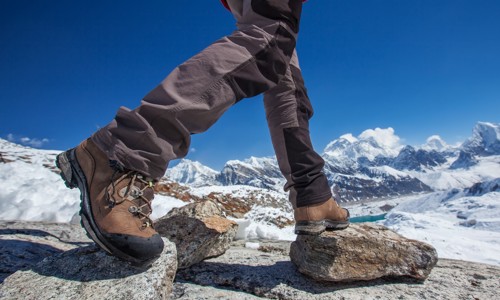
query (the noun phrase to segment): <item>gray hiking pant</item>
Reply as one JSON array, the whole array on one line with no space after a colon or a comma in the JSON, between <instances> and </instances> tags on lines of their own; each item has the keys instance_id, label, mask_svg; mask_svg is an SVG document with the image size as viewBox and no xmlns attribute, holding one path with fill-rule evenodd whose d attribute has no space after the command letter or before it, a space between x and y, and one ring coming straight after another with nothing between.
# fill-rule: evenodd
<instances>
[{"instance_id":1,"label":"gray hiking pant","mask_svg":"<svg viewBox=\"0 0 500 300\"><path fill-rule=\"evenodd\" d=\"M313 149L310 139L308 122L313 112L304 84L295 49L303 0L230 0L228 2L237 21L237 30L214 43L175 69L159 85L143 98L141 105L133 110L123 107L119 109L114 120L93 135L92 139L110 158L128 169L134 170L156 179L164 175L169 161L186 156L190 145L190 136L207 130L227 109L240 100L263 93L268 124L279 166L286 179L285 190L290 191L290 200L295 207L299 207L324 202L332 195L323 171L324 161Z\"/></svg>"}]
</instances>

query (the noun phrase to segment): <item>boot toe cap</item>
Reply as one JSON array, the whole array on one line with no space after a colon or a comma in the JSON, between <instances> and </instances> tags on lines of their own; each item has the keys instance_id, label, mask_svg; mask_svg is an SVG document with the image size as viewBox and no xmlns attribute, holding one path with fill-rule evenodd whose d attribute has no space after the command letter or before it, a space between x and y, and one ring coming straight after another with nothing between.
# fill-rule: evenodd
<instances>
[{"instance_id":1,"label":"boot toe cap","mask_svg":"<svg viewBox=\"0 0 500 300\"><path fill-rule=\"evenodd\" d=\"M161 255L164 247L164 242L159 234L155 234L147 238L127 235L119 234L107 234L107 240L112 246L113 255L115 255L122 259L137 265L143 265L153 261Z\"/></svg>"}]
</instances>

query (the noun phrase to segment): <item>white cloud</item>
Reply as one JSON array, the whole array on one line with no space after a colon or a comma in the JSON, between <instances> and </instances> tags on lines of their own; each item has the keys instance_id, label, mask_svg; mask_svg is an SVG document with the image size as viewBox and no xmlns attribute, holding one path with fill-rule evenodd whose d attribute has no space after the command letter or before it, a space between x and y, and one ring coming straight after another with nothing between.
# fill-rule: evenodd
<instances>
[{"instance_id":1,"label":"white cloud","mask_svg":"<svg viewBox=\"0 0 500 300\"><path fill-rule=\"evenodd\" d=\"M194 147L190 149L190 151L191 153L195 153L197 151L196 148L195 149Z\"/></svg>"},{"instance_id":2,"label":"white cloud","mask_svg":"<svg viewBox=\"0 0 500 300\"><path fill-rule=\"evenodd\" d=\"M385 129L378 128L366 130L357 137L361 140L368 140L372 139L379 145L383 146L390 149L398 149L401 145L399 136L395 135L395 132L393 128L390 127Z\"/></svg>"},{"instance_id":3,"label":"white cloud","mask_svg":"<svg viewBox=\"0 0 500 300\"><path fill-rule=\"evenodd\" d=\"M23 137L19 137L11 133L6 136L7 140L14 143L18 143L23 145L32 147L37 148L39 148L48 143L49 143L50 140L46 138L32 138L24 136Z\"/></svg>"}]
</instances>

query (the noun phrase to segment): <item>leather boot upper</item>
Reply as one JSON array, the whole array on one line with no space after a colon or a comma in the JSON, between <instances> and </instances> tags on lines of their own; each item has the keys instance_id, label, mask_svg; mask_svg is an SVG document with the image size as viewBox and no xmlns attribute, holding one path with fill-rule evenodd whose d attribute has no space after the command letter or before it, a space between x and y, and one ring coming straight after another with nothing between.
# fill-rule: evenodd
<instances>
[{"instance_id":1,"label":"leather boot upper","mask_svg":"<svg viewBox=\"0 0 500 300\"><path fill-rule=\"evenodd\" d=\"M307 221L320 221L324 220L341 221L348 221L348 214L346 210L340 207L334 199L331 198L325 202L308 206L300 207L294 209L294 216L296 222Z\"/></svg>"},{"instance_id":2,"label":"leather boot upper","mask_svg":"<svg viewBox=\"0 0 500 300\"><path fill-rule=\"evenodd\" d=\"M76 148L76 155L78 162L86 177L90 198L93 217L102 232L109 234L121 234L145 238L149 238L157 233L152 226L152 221L148 218L151 211L151 201L154 196L152 182L148 180L136 172L126 171L118 171L110 166L110 163L106 155L90 140L86 140Z\"/></svg>"}]
</instances>

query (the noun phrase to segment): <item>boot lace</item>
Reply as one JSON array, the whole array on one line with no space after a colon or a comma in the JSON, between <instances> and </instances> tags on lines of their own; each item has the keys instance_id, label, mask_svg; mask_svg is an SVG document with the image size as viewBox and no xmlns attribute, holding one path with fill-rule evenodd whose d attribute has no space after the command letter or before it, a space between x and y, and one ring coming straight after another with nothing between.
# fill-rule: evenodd
<instances>
[{"instance_id":1,"label":"boot lace","mask_svg":"<svg viewBox=\"0 0 500 300\"><path fill-rule=\"evenodd\" d=\"M152 212L152 197L150 200L146 197L148 189L153 189L154 185L154 181L135 171L126 171L122 173L125 170L116 169L112 176L110 185L107 190L107 197L110 209L125 202L130 202L131 204L128 209L130 213L139 218L142 222L142 230L143 230L149 227L155 227L150 216ZM116 193L116 182L121 182L124 180L129 180L127 185ZM153 195L153 190L151 190L149 195Z\"/></svg>"}]
</instances>

